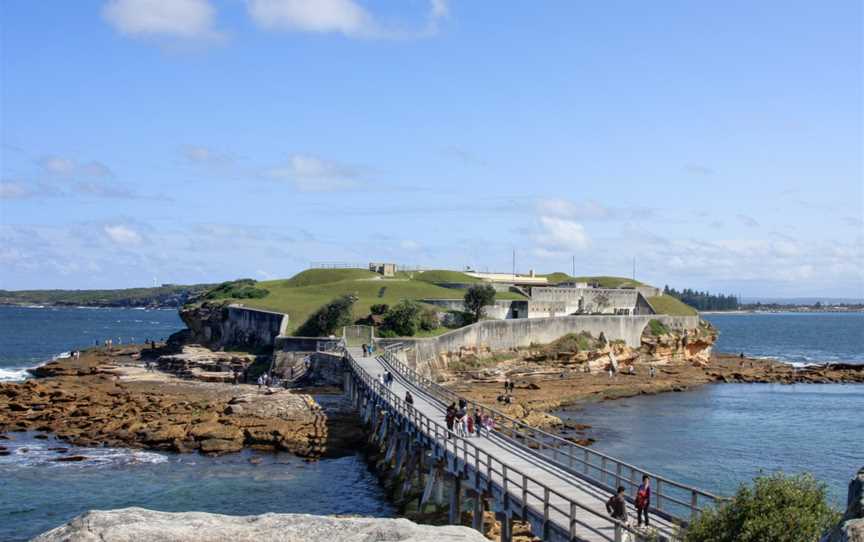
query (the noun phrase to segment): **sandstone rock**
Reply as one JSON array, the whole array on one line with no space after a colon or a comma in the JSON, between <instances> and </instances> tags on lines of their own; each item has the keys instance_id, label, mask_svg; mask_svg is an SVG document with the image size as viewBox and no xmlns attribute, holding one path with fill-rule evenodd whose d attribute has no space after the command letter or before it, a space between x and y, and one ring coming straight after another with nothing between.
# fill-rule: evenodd
<instances>
[{"instance_id":1,"label":"sandstone rock","mask_svg":"<svg viewBox=\"0 0 864 542\"><path fill-rule=\"evenodd\" d=\"M346 518L300 514L266 514L258 516L231 516L196 512L174 513L152 511L140 508L127 508L113 511L92 511L77 517L68 523L34 538L31 542L100 542L106 540L114 542L196 542L223 540L234 542L367 542L387 541L392 542L482 542L487 540L479 532L460 526L435 526L419 525L405 519Z\"/></svg>"},{"instance_id":2,"label":"sandstone rock","mask_svg":"<svg viewBox=\"0 0 864 542\"><path fill-rule=\"evenodd\" d=\"M822 538L820 542L864 542L864 466L858 472L855 478L852 479L849 484L847 500L847 509L839 524Z\"/></svg>"},{"instance_id":3,"label":"sandstone rock","mask_svg":"<svg viewBox=\"0 0 864 542\"><path fill-rule=\"evenodd\" d=\"M211 438L200 441L200 448L201 452L209 454L220 454L240 451L243 447L243 440L230 440Z\"/></svg>"}]
</instances>

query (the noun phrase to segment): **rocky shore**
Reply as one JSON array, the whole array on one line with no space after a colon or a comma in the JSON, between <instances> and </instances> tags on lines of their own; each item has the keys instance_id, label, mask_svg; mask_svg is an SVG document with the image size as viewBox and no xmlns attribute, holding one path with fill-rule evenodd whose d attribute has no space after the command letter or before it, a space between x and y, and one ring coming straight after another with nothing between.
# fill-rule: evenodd
<instances>
[{"instance_id":1,"label":"rocky shore","mask_svg":"<svg viewBox=\"0 0 864 542\"><path fill-rule=\"evenodd\" d=\"M442 383L460 394L503 411L532 425L554 427L563 423L549 412L586 403L670 392L680 392L710 383L771 383L775 384L834 383L864 383L864 365L840 363L797 367L778 361L711 353L702 348L686 351L655 343L648 344L647 350L656 355L648 355L642 350L613 345L596 346L577 353L562 352L549 345L479 360L473 364L457 364L440 376ZM505 379L515 383L510 405L500 402ZM618 368L613 377L609 376L610 352L614 353ZM579 427L570 427L579 433L583 433ZM583 439L580 444L591 443Z\"/></svg>"},{"instance_id":2,"label":"rocky shore","mask_svg":"<svg viewBox=\"0 0 864 542\"><path fill-rule=\"evenodd\" d=\"M184 452L199 451L208 455L239 451L245 446L266 450L284 450L306 458L339 456L350 452L362 436L349 405L341 400L341 391L335 388L276 390L261 394L254 385L205 382L147 369L141 358L143 347L133 346L115 350L94 349L83 352L79 359L69 358L52 362L33 371L39 377L20 383L0 383L0 434L21 431L49 433L78 446L104 445Z\"/></svg>"},{"instance_id":3,"label":"rocky shore","mask_svg":"<svg viewBox=\"0 0 864 542\"><path fill-rule=\"evenodd\" d=\"M387 519L320 516L301 514L266 514L255 516L233 516L196 512L170 513L137 508L128 508L110 511L92 511L77 517L68 523L34 538L31 542L98 542L108 540L116 542L198 542L229 539L233 542L357 542L388 540L404 542L483 542L487 540L482 534L467 527L420 525L405 519Z\"/></svg>"}]
</instances>

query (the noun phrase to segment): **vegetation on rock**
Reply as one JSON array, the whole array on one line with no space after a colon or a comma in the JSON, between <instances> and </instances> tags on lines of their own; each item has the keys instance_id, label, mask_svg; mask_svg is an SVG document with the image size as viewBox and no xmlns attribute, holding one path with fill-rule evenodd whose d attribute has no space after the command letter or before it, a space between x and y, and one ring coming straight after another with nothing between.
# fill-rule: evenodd
<instances>
[{"instance_id":1,"label":"vegetation on rock","mask_svg":"<svg viewBox=\"0 0 864 542\"><path fill-rule=\"evenodd\" d=\"M652 335L657 336L669 334L669 330L661 321L654 319L649 321L648 327Z\"/></svg>"},{"instance_id":2,"label":"vegetation on rock","mask_svg":"<svg viewBox=\"0 0 864 542\"><path fill-rule=\"evenodd\" d=\"M214 288L208 290L204 296L206 300L227 299L259 299L267 296L269 292L265 289L256 287L257 281L250 279L239 279L237 280L224 282Z\"/></svg>"},{"instance_id":3,"label":"vegetation on rock","mask_svg":"<svg viewBox=\"0 0 864 542\"><path fill-rule=\"evenodd\" d=\"M742 485L730 502L716 509L708 509L691 524L684 537L685 542L812 542L839 520L840 514L828 505L826 499L826 485L807 474L788 476L779 473L768 476L761 476L754 479L752 486Z\"/></svg>"}]
</instances>

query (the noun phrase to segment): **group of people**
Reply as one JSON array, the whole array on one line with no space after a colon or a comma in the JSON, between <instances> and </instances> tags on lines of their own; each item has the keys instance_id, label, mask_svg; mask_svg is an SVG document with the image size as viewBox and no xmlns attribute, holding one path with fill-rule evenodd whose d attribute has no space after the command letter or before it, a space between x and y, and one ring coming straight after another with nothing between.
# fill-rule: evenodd
<instances>
[{"instance_id":1,"label":"group of people","mask_svg":"<svg viewBox=\"0 0 864 542\"><path fill-rule=\"evenodd\" d=\"M379 374L379 382L385 386L389 388L392 384L394 380L393 374L389 371L385 371L384 373Z\"/></svg>"},{"instance_id":2,"label":"group of people","mask_svg":"<svg viewBox=\"0 0 864 542\"><path fill-rule=\"evenodd\" d=\"M504 383L504 393L498 396L496 399L499 403L511 404L512 400L512 394L515 388L515 383L507 378Z\"/></svg>"},{"instance_id":3,"label":"group of people","mask_svg":"<svg viewBox=\"0 0 864 542\"><path fill-rule=\"evenodd\" d=\"M363 357L367 357L373 354L374 354L375 348L373 344L367 344L365 342L362 346Z\"/></svg>"},{"instance_id":4,"label":"group of people","mask_svg":"<svg viewBox=\"0 0 864 542\"><path fill-rule=\"evenodd\" d=\"M494 418L485 414L482 415L476 408L469 414L467 408L467 401L460 399L458 403L458 408L456 403L451 403L447 408L445 416L445 422L449 432L455 432L457 436L464 437L469 437L475 434L479 436L484 428L488 433L494 430Z\"/></svg>"},{"instance_id":5,"label":"group of people","mask_svg":"<svg viewBox=\"0 0 864 542\"><path fill-rule=\"evenodd\" d=\"M647 528L649 521L648 511L651 499L650 477L643 474L642 482L637 489L634 498L634 503L637 514L637 527L641 527L643 522ZM628 519L627 511L626 490L624 486L618 486L616 494L611 497L606 503L606 508L611 517L620 521L626 523Z\"/></svg>"}]
</instances>

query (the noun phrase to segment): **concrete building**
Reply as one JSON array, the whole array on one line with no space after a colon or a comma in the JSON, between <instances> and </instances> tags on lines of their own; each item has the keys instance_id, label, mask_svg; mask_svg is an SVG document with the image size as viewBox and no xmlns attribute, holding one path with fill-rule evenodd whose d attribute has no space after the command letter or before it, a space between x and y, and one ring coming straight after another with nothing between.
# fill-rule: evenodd
<instances>
[{"instance_id":1,"label":"concrete building","mask_svg":"<svg viewBox=\"0 0 864 542\"><path fill-rule=\"evenodd\" d=\"M376 273L383 275L385 277L394 277L398 266L394 263L385 263L371 262L369 265L369 270Z\"/></svg>"}]
</instances>

